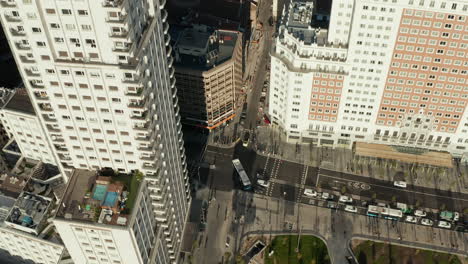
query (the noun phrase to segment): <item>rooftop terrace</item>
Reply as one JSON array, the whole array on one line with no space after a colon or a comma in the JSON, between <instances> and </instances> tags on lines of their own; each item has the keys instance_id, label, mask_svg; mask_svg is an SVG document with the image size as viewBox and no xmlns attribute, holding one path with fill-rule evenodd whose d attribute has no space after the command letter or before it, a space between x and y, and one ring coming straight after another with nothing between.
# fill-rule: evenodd
<instances>
[{"instance_id":1,"label":"rooftop terrace","mask_svg":"<svg viewBox=\"0 0 468 264\"><path fill-rule=\"evenodd\" d=\"M100 172L76 169L73 173L70 179L61 203L62 204L57 213L56 217L72 220L85 221L111 225L118 225L125 226L128 222L138 192L139 184L139 176L136 174L131 175L123 174L116 174L112 171L100 171Z\"/></svg>"},{"instance_id":2,"label":"rooftop terrace","mask_svg":"<svg viewBox=\"0 0 468 264\"><path fill-rule=\"evenodd\" d=\"M232 57L237 41L238 36L237 32L221 30L216 30L210 27L202 25L195 25L191 28L180 28L172 32L176 41L175 50L176 67L187 67L200 70L208 70L219 65L228 60Z\"/></svg>"},{"instance_id":3,"label":"rooftop terrace","mask_svg":"<svg viewBox=\"0 0 468 264\"><path fill-rule=\"evenodd\" d=\"M309 44L326 45L327 43L328 30L329 22L329 10L317 8L315 1L292 1L283 15L282 24L282 33L285 29L296 38L304 42L304 44L311 45Z\"/></svg>"},{"instance_id":4,"label":"rooftop terrace","mask_svg":"<svg viewBox=\"0 0 468 264\"><path fill-rule=\"evenodd\" d=\"M44 223L45 217L51 203L52 199L39 195L27 192L23 192L18 198L15 204L7 217L5 221L6 225L23 231L37 235L40 233L41 227Z\"/></svg>"}]
</instances>

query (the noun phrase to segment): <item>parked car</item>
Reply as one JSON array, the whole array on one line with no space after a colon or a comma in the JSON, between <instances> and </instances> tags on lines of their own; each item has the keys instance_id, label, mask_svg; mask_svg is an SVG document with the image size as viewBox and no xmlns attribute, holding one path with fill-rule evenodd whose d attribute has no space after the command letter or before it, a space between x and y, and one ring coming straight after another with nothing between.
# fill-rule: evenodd
<instances>
[{"instance_id":1,"label":"parked car","mask_svg":"<svg viewBox=\"0 0 468 264\"><path fill-rule=\"evenodd\" d=\"M433 225L433 221L429 219L425 218L424 217L421 221L421 224L427 226L431 226Z\"/></svg>"},{"instance_id":2,"label":"parked car","mask_svg":"<svg viewBox=\"0 0 468 264\"><path fill-rule=\"evenodd\" d=\"M454 222L459 221L460 217L460 213L456 212L454 212L454 216L453 221L456 221Z\"/></svg>"},{"instance_id":3,"label":"parked car","mask_svg":"<svg viewBox=\"0 0 468 264\"><path fill-rule=\"evenodd\" d=\"M417 218L413 216L406 216L406 217L405 221L411 223L417 223Z\"/></svg>"},{"instance_id":4,"label":"parked car","mask_svg":"<svg viewBox=\"0 0 468 264\"><path fill-rule=\"evenodd\" d=\"M246 147L247 147L249 142L250 136L250 134L247 130L244 134L243 139L243 146Z\"/></svg>"},{"instance_id":5,"label":"parked car","mask_svg":"<svg viewBox=\"0 0 468 264\"><path fill-rule=\"evenodd\" d=\"M257 184L263 187L268 188L269 186L269 182L265 180L261 179L259 179L258 181L257 179Z\"/></svg>"},{"instance_id":6,"label":"parked car","mask_svg":"<svg viewBox=\"0 0 468 264\"><path fill-rule=\"evenodd\" d=\"M304 191L304 195L310 197L317 197L318 195L318 193L314 190L306 188Z\"/></svg>"},{"instance_id":7,"label":"parked car","mask_svg":"<svg viewBox=\"0 0 468 264\"><path fill-rule=\"evenodd\" d=\"M339 202L348 203L352 203L353 201L354 200L350 197L342 195L341 197L340 195Z\"/></svg>"},{"instance_id":8,"label":"parked car","mask_svg":"<svg viewBox=\"0 0 468 264\"><path fill-rule=\"evenodd\" d=\"M438 227L446 228L449 229L451 228L451 224L450 223L446 221L440 220L438 223Z\"/></svg>"},{"instance_id":9,"label":"parked car","mask_svg":"<svg viewBox=\"0 0 468 264\"><path fill-rule=\"evenodd\" d=\"M321 198L327 200L332 200L334 199L334 195L330 194L326 192L323 192Z\"/></svg>"},{"instance_id":10,"label":"parked car","mask_svg":"<svg viewBox=\"0 0 468 264\"><path fill-rule=\"evenodd\" d=\"M337 208L337 204L334 202L330 201L327 203L327 207L331 209L336 209Z\"/></svg>"},{"instance_id":11,"label":"parked car","mask_svg":"<svg viewBox=\"0 0 468 264\"><path fill-rule=\"evenodd\" d=\"M353 213L357 213L357 208L354 206L350 205L346 205L344 209L345 211Z\"/></svg>"},{"instance_id":12,"label":"parked car","mask_svg":"<svg viewBox=\"0 0 468 264\"><path fill-rule=\"evenodd\" d=\"M414 213L415 216L423 217L427 216L427 213L425 211L421 210L416 210Z\"/></svg>"},{"instance_id":13,"label":"parked car","mask_svg":"<svg viewBox=\"0 0 468 264\"><path fill-rule=\"evenodd\" d=\"M394 181L394 186L401 187L401 188L405 188L407 187L407 183L404 181Z\"/></svg>"}]
</instances>

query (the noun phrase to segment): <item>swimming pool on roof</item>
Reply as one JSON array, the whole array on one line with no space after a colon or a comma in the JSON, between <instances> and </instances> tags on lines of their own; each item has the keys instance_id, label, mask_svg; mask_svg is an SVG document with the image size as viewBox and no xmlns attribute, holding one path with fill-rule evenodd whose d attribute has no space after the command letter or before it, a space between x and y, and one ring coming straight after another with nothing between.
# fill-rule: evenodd
<instances>
[{"instance_id":1,"label":"swimming pool on roof","mask_svg":"<svg viewBox=\"0 0 468 264\"><path fill-rule=\"evenodd\" d=\"M101 201L105 199L104 198L106 195L107 189L107 185L103 185L97 184L95 190L93 194L93 199Z\"/></svg>"},{"instance_id":2,"label":"swimming pool on roof","mask_svg":"<svg viewBox=\"0 0 468 264\"><path fill-rule=\"evenodd\" d=\"M118 198L118 195L120 195L116 192L107 192L104 203L102 205L104 206L113 207L115 204Z\"/></svg>"}]
</instances>

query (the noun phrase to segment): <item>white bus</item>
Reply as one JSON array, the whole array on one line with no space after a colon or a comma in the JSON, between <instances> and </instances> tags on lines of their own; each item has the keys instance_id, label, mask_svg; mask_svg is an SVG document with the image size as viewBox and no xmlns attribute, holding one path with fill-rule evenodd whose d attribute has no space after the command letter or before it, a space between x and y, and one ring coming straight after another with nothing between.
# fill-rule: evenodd
<instances>
[{"instance_id":1,"label":"white bus","mask_svg":"<svg viewBox=\"0 0 468 264\"><path fill-rule=\"evenodd\" d=\"M251 190L252 190L252 185L239 159L234 159L232 162L235 169L239 177L240 182L242 186L242 189L246 191Z\"/></svg>"},{"instance_id":2,"label":"white bus","mask_svg":"<svg viewBox=\"0 0 468 264\"><path fill-rule=\"evenodd\" d=\"M370 205L368 207L367 214L368 216L377 217L381 216L382 217L386 219L396 220L400 219L403 215L402 211L398 209L394 209L380 206Z\"/></svg>"}]
</instances>

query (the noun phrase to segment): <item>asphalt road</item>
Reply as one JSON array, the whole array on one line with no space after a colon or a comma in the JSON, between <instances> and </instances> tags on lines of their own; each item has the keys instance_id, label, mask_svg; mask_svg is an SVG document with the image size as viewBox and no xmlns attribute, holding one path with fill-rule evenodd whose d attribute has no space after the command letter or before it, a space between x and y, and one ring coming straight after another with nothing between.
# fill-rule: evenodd
<instances>
[{"instance_id":1,"label":"asphalt road","mask_svg":"<svg viewBox=\"0 0 468 264\"><path fill-rule=\"evenodd\" d=\"M270 184L268 188L259 188L258 193L291 201L302 201L304 188L313 188L320 187L325 190L340 192L345 187L346 193L355 195L364 200L383 200L389 202L395 201L423 208L444 209L462 212L468 205L468 194L443 191L409 185L406 189L395 187L392 182L346 173L333 171L321 168L312 167L297 163L277 159L260 155L250 149L242 147L242 144L238 144L232 149L227 149L208 147L207 154L212 160L216 160L216 170L223 170L221 174L214 179L213 187L222 190L228 190L235 187L236 179L232 165L232 159L239 158L252 181L256 183L256 174L259 173L269 180Z\"/></svg>"},{"instance_id":2,"label":"asphalt road","mask_svg":"<svg viewBox=\"0 0 468 264\"><path fill-rule=\"evenodd\" d=\"M271 7L272 5L271 0L264 0L260 1L258 21L261 21L263 24L262 32L263 30L263 36L260 41L261 43L253 45L261 45L261 53L255 57L260 57L260 61L257 66L257 70L253 84L252 90L248 97L247 114L245 122L245 128L250 130L255 128L256 126L258 112L259 102L261 96L261 92L266 76L266 66L269 62L270 58L269 54L271 49L272 41L272 34L274 27L269 26L268 20L271 15Z\"/></svg>"}]
</instances>

